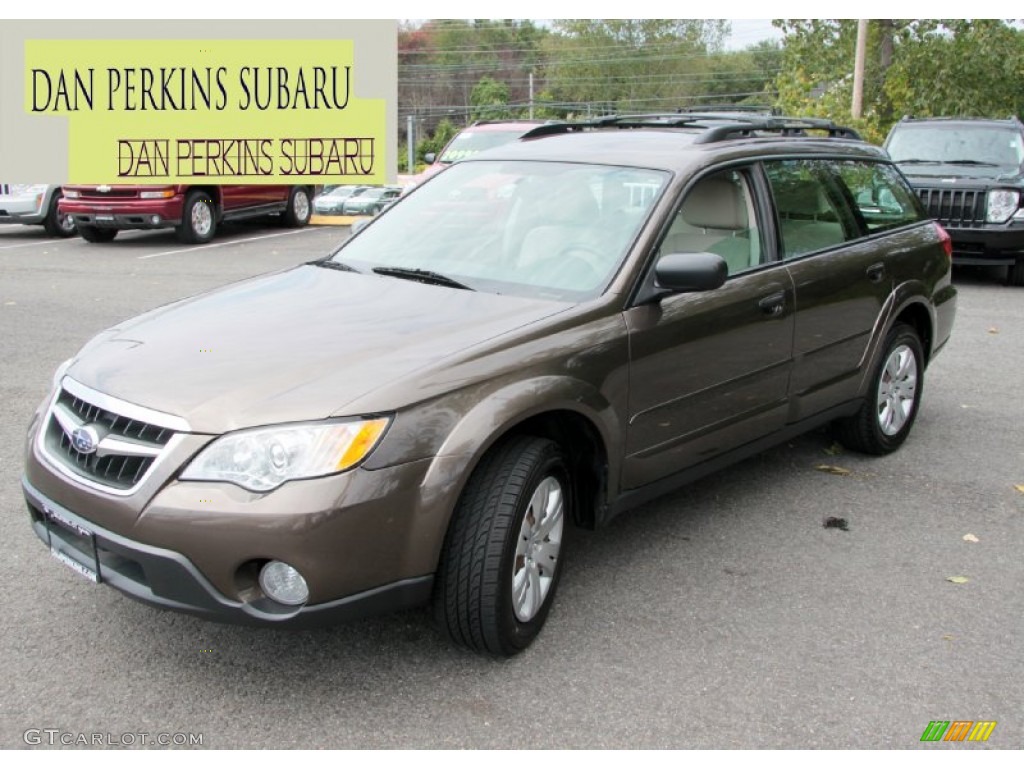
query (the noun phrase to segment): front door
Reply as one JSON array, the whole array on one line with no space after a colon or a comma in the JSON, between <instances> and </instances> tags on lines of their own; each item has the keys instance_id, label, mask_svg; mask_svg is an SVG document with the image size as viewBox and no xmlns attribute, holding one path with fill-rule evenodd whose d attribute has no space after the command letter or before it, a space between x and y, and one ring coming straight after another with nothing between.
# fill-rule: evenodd
<instances>
[{"instance_id":1,"label":"front door","mask_svg":"<svg viewBox=\"0 0 1024 768\"><path fill-rule=\"evenodd\" d=\"M686 195L662 241L659 253L710 252L723 256L730 274L722 288L704 292L675 295L628 309L625 315L630 341L629 424L622 480L624 489L637 488L773 432L785 424L794 321L793 287L786 267L774 259L774 248L766 247L764 217L755 204L753 176L745 170L731 170L707 176L697 182Z\"/></svg>"}]
</instances>

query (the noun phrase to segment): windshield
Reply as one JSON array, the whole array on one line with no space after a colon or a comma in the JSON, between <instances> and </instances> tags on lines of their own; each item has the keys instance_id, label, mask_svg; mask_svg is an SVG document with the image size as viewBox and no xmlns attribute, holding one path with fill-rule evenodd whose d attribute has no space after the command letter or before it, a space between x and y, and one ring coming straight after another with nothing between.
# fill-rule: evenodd
<instances>
[{"instance_id":1,"label":"windshield","mask_svg":"<svg viewBox=\"0 0 1024 768\"><path fill-rule=\"evenodd\" d=\"M917 164L935 163L977 166L978 172L984 173L987 166L991 175L1017 171L1024 159L1024 150L1019 133L1009 127L951 126L911 126L901 127L894 132L887 149L892 159L898 163Z\"/></svg>"},{"instance_id":2,"label":"windshield","mask_svg":"<svg viewBox=\"0 0 1024 768\"><path fill-rule=\"evenodd\" d=\"M493 130L481 131L465 130L458 134L445 149L438 161L442 163L452 163L466 159L488 149L512 142L534 126L529 127L503 131Z\"/></svg>"},{"instance_id":3,"label":"windshield","mask_svg":"<svg viewBox=\"0 0 1024 768\"><path fill-rule=\"evenodd\" d=\"M566 301L581 301L599 295L617 271L627 251L669 178L667 173L643 169L547 162L476 161L458 164L407 195L381 217L343 245L332 259L366 272L379 268L428 271L476 290Z\"/></svg>"}]
</instances>

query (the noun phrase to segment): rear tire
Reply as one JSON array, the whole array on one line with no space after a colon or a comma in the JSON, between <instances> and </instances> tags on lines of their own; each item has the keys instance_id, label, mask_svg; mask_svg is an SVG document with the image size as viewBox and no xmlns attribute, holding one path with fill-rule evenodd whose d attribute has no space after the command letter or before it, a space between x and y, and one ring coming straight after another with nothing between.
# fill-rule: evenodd
<instances>
[{"instance_id":1,"label":"rear tire","mask_svg":"<svg viewBox=\"0 0 1024 768\"><path fill-rule=\"evenodd\" d=\"M58 208L59 201L62 196L59 192L52 197L48 213L43 223L45 230L49 236L54 237L66 238L73 236L76 232L76 226L73 218L70 214L60 215Z\"/></svg>"},{"instance_id":2,"label":"rear tire","mask_svg":"<svg viewBox=\"0 0 1024 768\"><path fill-rule=\"evenodd\" d=\"M876 366L866 398L856 415L834 422L833 429L836 439L847 447L868 454L883 455L896 450L906 439L917 416L924 385L924 357L922 345L916 331L909 325L897 324L888 333L880 359Z\"/></svg>"},{"instance_id":3,"label":"rear tire","mask_svg":"<svg viewBox=\"0 0 1024 768\"><path fill-rule=\"evenodd\" d=\"M286 227L299 228L306 226L310 220L312 208L308 187L293 187L290 192L287 206L283 215L283 221Z\"/></svg>"},{"instance_id":4,"label":"rear tire","mask_svg":"<svg viewBox=\"0 0 1024 768\"><path fill-rule=\"evenodd\" d=\"M202 244L211 241L216 233L217 223L216 207L210 194L201 190L196 190L188 194L182 212L182 222L176 229L177 238L182 242L189 244Z\"/></svg>"},{"instance_id":5,"label":"rear tire","mask_svg":"<svg viewBox=\"0 0 1024 768\"><path fill-rule=\"evenodd\" d=\"M553 601L561 571L563 545L573 504L571 475L561 447L547 439L517 435L492 449L475 469L459 500L445 541L433 596L434 619L442 631L454 642L482 654L510 657L527 647L541 630Z\"/></svg>"},{"instance_id":6,"label":"rear tire","mask_svg":"<svg viewBox=\"0 0 1024 768\"><path fill-rule=\"evenodd\" d=\"M115 229L98 228L90 225L78 225L77 229L82 238L91 243L108 243L115 239L119 231Z\"/></svg>"}]
</instances>

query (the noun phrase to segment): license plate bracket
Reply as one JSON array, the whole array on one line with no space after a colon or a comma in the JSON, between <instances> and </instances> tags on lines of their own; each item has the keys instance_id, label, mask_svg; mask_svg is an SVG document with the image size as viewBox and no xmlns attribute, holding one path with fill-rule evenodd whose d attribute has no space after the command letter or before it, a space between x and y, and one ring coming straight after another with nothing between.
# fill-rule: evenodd
<instances>
[{"instance_id":1,"label":"license plate bracket","mask_svg":"<svg viewBox=\"0 0 1024 768\"><path fill-rule=\"evenodd\" d=\"M44 505L42 518L47 531L47 538L51 556L83 577L97 584L102 581L99 557L95 533L63 514ZM87 562L82 562L81 558L85 558Z\"/></svg>"}]
</instances>

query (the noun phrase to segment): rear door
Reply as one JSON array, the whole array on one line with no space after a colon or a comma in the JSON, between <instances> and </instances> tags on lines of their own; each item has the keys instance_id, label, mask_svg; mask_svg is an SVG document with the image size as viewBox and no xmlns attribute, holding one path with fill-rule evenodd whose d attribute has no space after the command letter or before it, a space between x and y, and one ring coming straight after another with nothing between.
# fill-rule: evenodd
<instances>
[{"instance_id":1,"label":"rear door","mask_svg":"<svg viewBox=\"0 0 1024 768\"><path fill-rule=\"evenodd\" d=\"M918 215L913 200L896 201L887 189L886 174L893 170L886 165L867 161L815 159L768 161L764 164L776 210L779 250L793 280L796 296L793 372L790 387L792 412L789 420L797 421L856 397L873 332L885 320L883 313L894 286L893 263L910 244L902 242L899 234L875 238L874 233L897 228ZM866 216L874 217L873 231Z\"/></svg>"}]
</instances>

